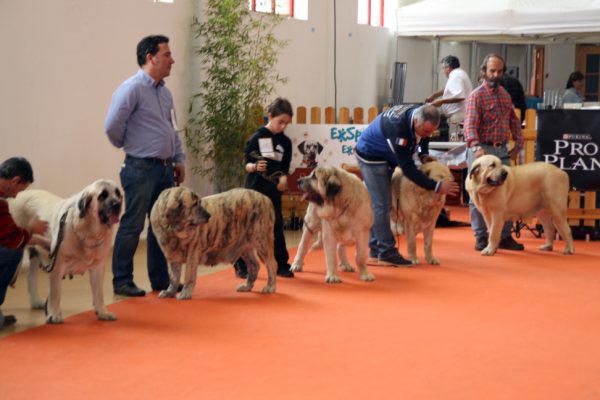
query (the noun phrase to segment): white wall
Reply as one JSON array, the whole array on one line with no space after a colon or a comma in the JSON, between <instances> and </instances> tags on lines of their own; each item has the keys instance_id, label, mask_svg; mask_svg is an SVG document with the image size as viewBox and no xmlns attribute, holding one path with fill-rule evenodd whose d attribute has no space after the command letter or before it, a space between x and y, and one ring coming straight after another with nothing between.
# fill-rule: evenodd
<instances>
[{"instance_id":1,"label":"white wall","mask_svg":"<svg viewBox=\"0 0 600 400\"><path fill-rule=\"evenodd\" d=\"M187 119L188 100L201 79L197 59L191 57L192 45L190 26L192 16L203 8L204 0L177 0L172 4L154 3L150 0L1 0L0 5L0 33L5 39L3 46L4 62L0 63L0 159L21 154L32 161L36 178L35 187L48 189L63 196L76 192L96 178L107 178L119 181L118 174L124 152L111 146L104 133L103 123L113 90L126 78L136 72L135 47L140 38L148 34L161 33L169 36L176 63L167 84L173 93L181 127ZM337 0L337 107L368 107L388 101L390 95L389 82L394 61L408 62L405 96L406 102L420 102L431 93L434 74L439 74L439 60L434 60L432 41L406 38L396 39L388 29L356 24L357 0ZM333 1L309 0L309 21L285 20L277 29L278 35L291 41L279 54L278 71L290 79L285 86L278 86L275 95L287 96L294 106L334 106L333 61ZM548 45L546 55L546 88L563 88L569 73L574 69L574 45ZM439 56L455 53L467 68L468 45L441 42ZM206 180L188 172L187 184L202 194L213 193ZM523 59L516 50L508 46L508 63L515 62L524 68ZM498 45L482 45L479 52L500 51ZM443 87L443 75L438 86Z\"/></svg>"},{"instance_id":2,"label":"white wall","mask_svg":"<svg viewBox=\"0 0 600 400\"><path fill-rule=\"evenodd\" d=\"M440 62L442 58L448 55L453 55L459 59L460 64L460 68L464 70L472 79L473 84L477 81L471 71L471 42L447 42L441 41L439 47L439 57L437 61L438 86L431 92L444 89L447 81L447 78L442 70Z\"/></svg>"},{"instance_id":3,"label":"white wall","mask_svg":"<svg viewBox=\"0 0 600 400\"><path fill-rule=\"evenodd\" d=\"M433 59L433 46L431 40L407 38L399 37L397 41L397 48L396 61L407 63L406 81L405 85L404 102L408 103L415 102L421 102L432 93L433 74L437 72L437 63Z\"/></svg>"},{"instance_id":4,"label":"white wall","mask_svg":"<svg viewBox=\"0 0 600 400\"><path fill-rule=\"evenodd\" d=\"M138 42L143 36L160 33L169 36L176 63L167 84L174 94L175 106L181 121L185 121L189 94L190 71L187 65L189 61L189 29L192 11L192 0L178 0L172 4L156 4L149 0L54 0L50 1L28 0L1 0L0 5L0 36L4 38L3 47L4 60L0 65L1 86L0 97L0 158L4 159L16 155L24 156L32 162L34 169L35 187L48 189L62 196L71 195L97 178L109 178L119 182L118 172L123 159L123 152L111 146L103 131L103 123L113 91L125 79L137 71L135 49Z\"/></svg>"},{"instance_id":5,"label":"white wall","mask_svg":"<svg viewBox=\"0 0 600 400\"><path fill-rule=\"evenodd\" d=\"M527 60L529 56L526 44L518 44L505 45L498 43L475 43L475 60L471 60L471 42L449 42L439 41L439 59L434 61L434 41L430 39L421 39L405 37L397 37L397 50L396 61L408 63L407 70L407 80L404 97L406 102L421 102L434 91L445 88L446 79L439 67L439 62L445 55L452 54L458 57L462 67L471 76L474 86L477 86L478 69L485 56L490 53L504 54L507 66L519 66L519 79L525 90L527 86ZM575 70L575 44L547 44L545 48L545 61L544 88L564 90L569 74ZM436 90L434 82L436 75L438 81Z\"/></svg>"},{"instance_id":6,"label":"white wall","mask_svg":"<svg viewBox=\"0 0 600 400\"><path fill-rule=\"evenodd\" d=\"M545 50L544 75L544 90L559 90L559 94L565 90L567 81L569 76L575 69L575 53L576 55L575 45L569 44L555 44L553 45L546 45Z\"/></svg>"},{"instance_id":7,"label":"white wall","mask_svg":"<svg viewBox=\"0 0 600 400\"><path fill-rule=\"evenodd\" d=\"M0 94L0 159L22 154L33 163L35 178L34 187L48 189L62 196L73 194L95 179L108 178L119 182L118 174L124 152L111 146L104 133L103 123L112 93L123 80L136 72L135 46L144 35L160 33L167 35L176 61L172 75L165 80L173 93L181 129L187 119L188 100L201 79L197 59L192 58L192 41L190 30L191 17L203 8L204 0L176 0L171 4L154 3L150 0L0 0L0 33L5 39L3 46L4 62L0 63L2 86ZM333 1L309 0L309 21L285 20L277 29L278 35L291 41L281 52L278 70L290 80L273 94L288 97L294 106L334 106L333 65ZM388 29L356 25L357 0L337 0L337 107L368 107L381 103L384 97L394 56L395 39ZM189 171L186 184L203 194L212 193L212 188L205 179L192 175Z\"/></svg>"},{"instance_id":8,"label":"white wall","mask_svg":"<svg viewBox=\"0 0 600 400\"><path fill-rule=\"evenodd\" d=\"M334 9L332 1L309 0L309 17L307 21L287 19L277 29L277 34L282 38L290 40L289 45L281 50L277 67L281 75L288 77L288 84L277 86L275 95L287 97L294 106L334 106L335 99L334 72ZM336 0L336 39L337 107L368 107L382 104L387 90L389 76L394 57L395 36L389 29L357 24L357 0Z\"/></svg>"}]
</instances>

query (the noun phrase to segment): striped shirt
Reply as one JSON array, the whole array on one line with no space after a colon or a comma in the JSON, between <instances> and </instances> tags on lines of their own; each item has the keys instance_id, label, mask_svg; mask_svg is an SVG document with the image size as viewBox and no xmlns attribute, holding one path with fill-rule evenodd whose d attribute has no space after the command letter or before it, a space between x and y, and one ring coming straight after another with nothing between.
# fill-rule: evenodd
<instances>
[{"instance_id":1,"label":"striped shirt","mask_svg":"<svg viewBox=\"0 0 600 400\"><path fill-rule=\"evenodd\" d=\"M467 101L467 110L464 122L464 131L465 139L469 147L477 144L488 143L508 143L510 133L515 143L516 148L520 150L523 146L523 140L520 123L514 111L511 98L507 91L501 86L491 87L487 81L485 81L471 93Z\"/></svg>"}]
</instances>

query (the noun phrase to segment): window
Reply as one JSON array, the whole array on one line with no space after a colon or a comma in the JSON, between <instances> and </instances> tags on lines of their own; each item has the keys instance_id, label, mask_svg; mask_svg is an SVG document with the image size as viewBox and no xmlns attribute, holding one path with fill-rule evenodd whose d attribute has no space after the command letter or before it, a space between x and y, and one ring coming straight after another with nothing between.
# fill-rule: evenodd
<instances>
[{"instance_id":1,"label":"window","mask_svg":"<svg viewBox=\"0 0 600 400\"><path fill-rule=\"evenodd\" d=\"M376 0L358 0L358 15L357 22L360 24L382 27L394 28L395 22L395 8L393 7L394 1Z\"/></svg>"},{"instance_id":2,"label":"window","mask_svg":"<svg viewBox=\"0 0 600 400\"><path fill-rule=\"evenodd\" d=\"M252 11L289 16L297 19L308 20L308 0L249 0L249 9Z\"/></svg>"}]
</instances>

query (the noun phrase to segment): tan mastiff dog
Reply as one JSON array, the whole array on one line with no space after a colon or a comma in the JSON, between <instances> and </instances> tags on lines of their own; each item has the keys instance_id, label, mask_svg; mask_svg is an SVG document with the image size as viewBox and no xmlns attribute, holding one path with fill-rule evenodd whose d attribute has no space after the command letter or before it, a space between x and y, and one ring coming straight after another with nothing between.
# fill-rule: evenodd
<instances>
[{"instance_id":1,"label":"tan mastiff dog","mask_svg":"<svg viewBox=\"0 0 600 400\"><path fill-rule=\"evenodd\" d=\"M481 255L493 255L497 250L503 225L507 220L526 217L537 216L543 226L546 242L539 249L549 251L553 250L553 241L557 230L566 243L563 254L574 254L572 234L566 218L568 200L569 180L567 173L553 165L542 162L536 162L512 167L504 166L498 157L491 155L485 155L476 159L466 180L466 188L478 209L482 214L489 231L488 246L481 251Z\"/></svg>"},{"instance_id":2,"label":"tan mastiff dog","mask_svg":"<svg viewBox=\"0 0 600 400\"><path fill-rule=\"evenodd\" d=\"M297 272L302 270L304 258L315 234L321 231L326 258L327 273L326 271L326 283L340 283L341 279L336 271L337 258L336 251L340 258L340 266L343 271L354 271L347 258L345 250L345 246L356 244L356 261L360 279L364 281L374 281L374 277L369 271L366 264L368 252L369 231L373 221L370 197L366 188L359 178L339 168L331 167L318 167L308 176L298 180L299 187L304 192L303 199L310 202L304 221L302 238L296 256L290 270Z\"/></svg>"},{"instance_id":3,"label":"tan mastiff dog","mask_svg":"<svg viewBox=\"0 0 600 400\"><path fill-rule=\"evenodd\" d=\"M262 289L262 293L274 293L276 289L276 272L277 266L274 256L274 226L275 216L271 200L257 191L246 189L235 189L215 195L201 198L189 188L177 187L162 191L152 209L150 218L153 230L169 264L170 286L159 293L159 297L173 297L177 294L178 299L190 299L196 282L197 270L198 265L212 266L222 263L233 263L240 257L246 262L248 270L247 280L236 289L241 292L246 292L251 290L257 277L260 265L258 258L266 264L268 274L267 285ZM177 293L181 275L182 264L187 264L182 292Z\"/></svg>"},{"instance_id":4,"label":"tan mastiff dog","mask_svg":"<svg viewBox=\"0 0 600 400\"><path fill-rule=\"evenodd\" d=\"M423 232L425 259L430 264L435 265L441 263L433 255L432 251L433 235L437 219L445 203L446 196L420 187L403 175L402 170L396 167L392 179L392 208L390 212L392 231L397 234L404 233L406 237L408 258L414 265L419 263L416 251L416 237L419 232ZM452 181L453 177L449 169L444 164L431 158L423 158L423 163L419 168L421 172L429 178L438 181Z\"/></svg>"}]
</instances>

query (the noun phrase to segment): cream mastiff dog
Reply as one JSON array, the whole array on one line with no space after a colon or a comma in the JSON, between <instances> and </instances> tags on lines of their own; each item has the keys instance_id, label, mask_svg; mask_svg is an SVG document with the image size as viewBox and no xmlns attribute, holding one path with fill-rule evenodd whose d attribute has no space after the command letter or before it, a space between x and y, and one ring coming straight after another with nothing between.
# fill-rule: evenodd
<instances>
[{"instance_id":1,"label":"cream mastiff dog","mask_svg":"<svg viewBox=\"0 0 600 400\"><path fill-rule=\"evenodd\" d=\"M510 219L537 216L543 226L546 242L539 249L549 251L553 250L553 241L557 230L566 243L563 254L574 254L572 234L566 218L569 187L569 179L567 173L553 165L542 162L536 162L512 167L504 166L498 157L491 155L485 155L476 159L466 180L466 188L478 209L482 213L489 231L488 246L481 251L481 255L492 255L497 251L503 224Z\"/></svg>"},{"instance_id":2,"label":"cream mastiff dog","mask_svg":"<svg viewBox=\"0 0 600 400\"><path fill-rule=\"evenodd\" d=\"M246 292L252 289L260 268L259 259L266 264L268 274L267 285L262 289L262 293L274 293L276 289L276 272L277 266L274 256L274 226L275 218L273 206L270 199L256 191L247 189L235 189L219 194L202 198L186 187L176 187L165 190L160 194L151 211L151 225L169 265L170 283L168 289L161 291L158 297L174 297L176 294L178 299L190 299L196 282L197 270L198 265L212 266L222 263L234 263L240 256L247 264L248 274L247 281L236 289L241 292ZM182 264L186 264L183 290L177 295L177 290L181 276Z\"/></svg>"},{"instance_id":3,"label":"cream mastiff dog","mask_svg":"<svg viewBox=\"0 0 600 400\"><path fill-rule=\"evenodd\" d=\"M337 275L336 268L337 261L336 250L340 258L340 266L343 271L354 271L346 255L345 246L356 244L356 262L360 279L364 281L374 281L374 277L369 271L366 264L368 252L369 231L373 221L370 197L366 188L359 178L339 168L331 167L318 167L309 176L299 179L299 187L304 193L302 198L310 202L304 221L303 232L296 256L292 265L291 270L295 272L301 271L303 267L303 260L316 233L321 231L326 258L326 283L341 283L341 278Z\"/></svg>"},{"instance_id":4,"label":"cream mastiff dog","mask_svg":"<svg viewBox=\"0 0 600 400\"><path fill-rule=\"evenodd\" d=\"M94 306L98 319L107 321L116 320L116 315L108 311L104 303L103 290L104 267L113 242L113 233L115 225L119 222L123 199L120 189L114 182L107 180L98 180L70 198L64 199L44 190L29 190L21 192L10 204L10 211L18 225L27 226L32 219L48 220L49 226L47 235L51 238L51 250L49 256L39 247L29 249L30 265L28 280L29 295L32 308L43 308L44 302L40 300L37 289L37 271L40 266L50 273L50 289L47 307L47 323L63 323L60 307L62 280L67 276L89 272Z\"/></svg>"},{"instance_id":5,"label":"cream mastiff dog","mask_svg":"<svg viewBox=\"0 0 600 400\"><path fill-rule=\"evenodd\" d=\"M425 260L430 264L435 265L441 263L434 256L432 252L433 234L437 219L445 203L446 196L420 187L403 175L402 170L396 167L392 179L392 208L390 212L392 231L398 234L404 233L406 237L408 257L414 265L419 263L416 251L416 237L419 232L423 232ZM419 168L422 173L432 180L441 181L452 181L453 177L449 169L443 164L430 158L423 158L424 162Z\"/></svg>"}]
</instances>

